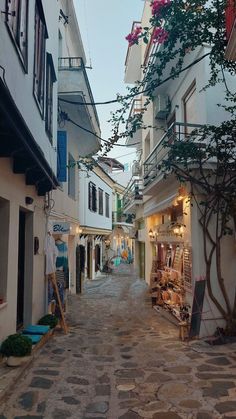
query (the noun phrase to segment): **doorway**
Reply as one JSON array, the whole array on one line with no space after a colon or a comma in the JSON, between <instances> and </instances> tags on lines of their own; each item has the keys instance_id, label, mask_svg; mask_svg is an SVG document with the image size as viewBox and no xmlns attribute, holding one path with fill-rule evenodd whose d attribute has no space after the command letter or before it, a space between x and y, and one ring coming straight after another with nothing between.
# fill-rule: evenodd
<instances>
[{"instance_id":1,"label":"doorway","mask_svg":"<svg viewBox=\"0 0 236 419\"><path fill-rule=\"evenodd\" d=\"M26 216L25 212L20 210L19 215L19 224L18 239L19 237L18 246L18 271L17 294L17 319L16 321L17 325L17 329L23 325L24 319L24 302L25 280L25 230Z\"/></svg>"},{"instance_id":2,"label":"doorway","mask_svg":"<svg viewBox=\"0 0 236 419\"><path fill-rule=\"evenodd\" d=\"M95 272L98 272L101 267L101 249L99 244L96 244L95 249Z\"/></svg>"},{"instance_id":3,"label":"doorway","mask_svg":"<svg viewBox=\"0 0 236 419\"><path fill-rule=\"evenodd\" d=\"M76 248L76 293L81 293L82 291L82 274L84 273L85 263L85 247L82 245L77 245Z\"/></svg>"},{"instance_id":4,"label":"doorway","mask_svg":"<svg viewBox=\"0 0 236 419\"><path fill-rule=\"evenodd\" d=\"M89 242L87 244L87 278L90 279L91 279L91 264L92 248L92 244L93 243Z\"/></svg>"},{"instance_id":5,"label":"doorway","mask_svg":"<svg viewBox=\"0 0 236 419\"><path fill-rule=\"evenodd\" d=\"M145 243L141 242L139 242L139 275L141 279L145 279Z\"/></svg>"}]
</instances>

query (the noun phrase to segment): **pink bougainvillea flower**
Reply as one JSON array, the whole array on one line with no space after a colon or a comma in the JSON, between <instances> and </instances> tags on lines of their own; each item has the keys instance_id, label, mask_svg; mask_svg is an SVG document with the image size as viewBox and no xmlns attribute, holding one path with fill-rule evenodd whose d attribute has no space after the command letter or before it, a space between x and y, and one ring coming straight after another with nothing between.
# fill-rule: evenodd
<instances>
[{"instance_id":1,"label":"pink bougainvillea flower","mask_svg":"<svg viewBox=\"0 0 236 419\"><path fill-rule=\"evenodd\" d=\"M125 39L128 41L129 45L129 47L130 47L135 44L138 44L139 37L141 32L142 32L142 28L141 26L137 26L131 33L127 35Z\"/></svg>"},{"instance_id":2,"label":"pink bougainvillea flower","mask_svg":"<svg viewBox=\"0 0 236 419\"><path fill-rule=\"evenodd\" d=\"M162 44L168 39L169 33L164 28L160 27L156 27L153 31L152 35L152 39L153 43L158 43Z\"/></svg>"},{"instance_id":3,"label":"pink bougainvillea flower","mask_svg":"<svg viewBox=\"0 0 236 419\"><path fill-rule=\"evenodd\" d=\"M150 5L152 8L152 14L153 16L157 16L161 14L162 9L171 4L171 0L153 0Z\"/></svg>"}]
</instances>

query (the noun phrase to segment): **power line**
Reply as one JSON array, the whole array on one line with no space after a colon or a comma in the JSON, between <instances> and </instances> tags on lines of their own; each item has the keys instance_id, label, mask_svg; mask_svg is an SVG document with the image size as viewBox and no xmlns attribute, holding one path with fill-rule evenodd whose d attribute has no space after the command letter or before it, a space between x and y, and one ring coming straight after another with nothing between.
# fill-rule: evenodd
<instances>
[{"instance_id":1,"label":"power line","mask_svg":"<svg viewBox=\"0 0 236 419\"><path fill-rule=\"evenodd\" d=\"M134 146L140 144L140 142L135 143L130 146L119 144L117 144L107 140L105 140L92 131L82 126L76 122L71 119L66 112L61 112L62 119L66 121L70 122L74 125L83 130L91 134L105 143L114 146L116 146L129 148Z\"/></svg>"},{"instance_id":2,"label":"power line","mask_svg":"<svg viewBox=\"0 0 236 419\"><path fill-rule=\"evenodd\" d=\"M195 65L202 60L207 56L211 54L211 52L208 52L180 70L174 73L170 76L163 80L158 83L155 87L156 88L177 76L188 69ZM70 104L75 105L93 105L91 106L98 105L106 105L115 103L119 103L120 101L119 99L115 99L107 101L101 102L82 102L72 101L65 99L59 98L59 101ZM149 89L147 88L143 90L142 91L124 96L119 95L124 99L130 99L141 94L149 91Z\"/></svg>"}]
</instances>

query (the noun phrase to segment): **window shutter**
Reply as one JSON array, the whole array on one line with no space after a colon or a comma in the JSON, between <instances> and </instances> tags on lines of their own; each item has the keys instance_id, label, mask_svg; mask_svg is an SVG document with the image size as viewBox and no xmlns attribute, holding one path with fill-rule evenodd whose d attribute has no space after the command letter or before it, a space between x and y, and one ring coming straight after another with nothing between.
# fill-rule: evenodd
<instances>
[{"instance_id":1,"label":"window shutter","mask_svg":"<svg viewBox=\"0 0 236 419\"><path fill-rule=\"evenodd\" d=\"M57 173L58 181L62 182L66 182L67 180L67 133L64 131L58 131L57 140Z\"/></svg>"}]
</instances>

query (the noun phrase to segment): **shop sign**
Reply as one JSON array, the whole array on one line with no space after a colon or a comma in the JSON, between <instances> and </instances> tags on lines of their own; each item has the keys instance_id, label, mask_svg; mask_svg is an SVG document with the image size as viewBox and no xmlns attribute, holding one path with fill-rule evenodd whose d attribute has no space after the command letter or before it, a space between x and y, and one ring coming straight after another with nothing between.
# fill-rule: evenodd
<instances>
[{"instance_id":1,"label":"shop sign","mask_svg":"<svg viewBox=\"0 0 236 419\"><path fill-rule=\"evenodd\" d=\"M70 223L66 222L53 222L53 234L69 234L70 232Z\"/></svg>"}]
</instances>

